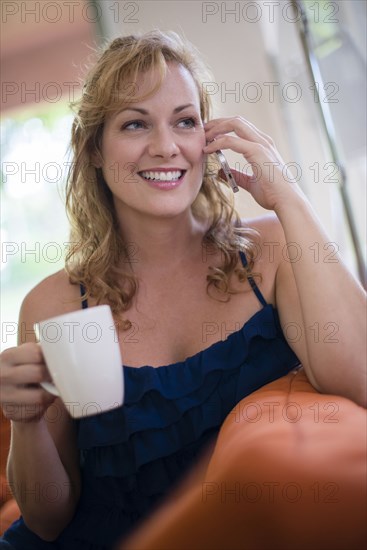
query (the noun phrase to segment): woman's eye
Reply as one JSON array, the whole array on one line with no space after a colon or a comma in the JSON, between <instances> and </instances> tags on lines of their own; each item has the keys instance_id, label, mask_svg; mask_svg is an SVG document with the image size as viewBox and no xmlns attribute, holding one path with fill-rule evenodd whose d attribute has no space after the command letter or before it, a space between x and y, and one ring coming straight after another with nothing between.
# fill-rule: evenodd
<instances>
[{"instance_id":1,"label":"woman's eye","mask_svg":"<svg viewBox=\"0 0 367 550\"><path fill-rule=\"evenodd\" d=\"M196 126L197 124L197 122L195 118L189 117L191 118L186 118L180 121L179 121L178 125L182 128L192 128Z\"/></svg>"},{"instance_id":2,"label":"woman's eye","mask_svg":"<svg viewBox=\"0 0 367 550\"><path fill-rule=\"evenodd\" d=\"M143 121L135 120L137 121L131 121L126 123L122 125L121 129L124 130L131 130L140 129L145 126Z\"/></svg>"}]
</instances>

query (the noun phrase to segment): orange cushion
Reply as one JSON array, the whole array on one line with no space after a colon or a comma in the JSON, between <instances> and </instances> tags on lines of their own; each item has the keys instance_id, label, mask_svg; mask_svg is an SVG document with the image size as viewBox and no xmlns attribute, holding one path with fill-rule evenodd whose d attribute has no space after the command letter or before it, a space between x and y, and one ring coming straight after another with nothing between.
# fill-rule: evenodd
<instances>
[{"instance_id":1,"label":"orange cushion","mask_svg":"<svg viewBox=\"0 0 367 550\"><path fill-rule=\"evenodd\" d=\"M4 533L7 528L17 519L18 519L20 515L20 511L16 501L13 497L5 503L1 508L0 513L0 535Z\"/></svg>"},{"instance_id":2,"label":"orange cushion","mask_svg":"<svg viewBox=\"0 0 367 550\"><path fill-rule=\"evenodd\" d=\"M365 520L367 516L366 465L366 410L345 398L318 393L307 380L303 370L297 370L265 386L242 400L227 417L220 432L216 446L206 471L185 482L178 497L171 498L142 525L131 537L120 546L120 550L185 550L190 547L205 550L277 550L362 549L367 539Z\"/></svg>"}]
</instances>

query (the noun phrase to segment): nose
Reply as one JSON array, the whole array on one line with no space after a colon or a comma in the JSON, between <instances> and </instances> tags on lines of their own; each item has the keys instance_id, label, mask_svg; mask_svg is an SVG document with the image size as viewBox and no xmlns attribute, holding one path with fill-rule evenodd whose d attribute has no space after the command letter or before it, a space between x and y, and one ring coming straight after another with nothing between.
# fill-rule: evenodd
<instances>
[{"instance_id":1,"label":"nose","mask_svg":"<svg viewBox=\"0 0 367 550\"><path fill-rule=\"evenodd\" d=\"M148 148L149 149L149 153L152 157L171 158L179 153L180 150L177 142L177 138L171 128L165 126L157 128L153 133L152 131L151 137Z\"/></svg>"}]
</instances>

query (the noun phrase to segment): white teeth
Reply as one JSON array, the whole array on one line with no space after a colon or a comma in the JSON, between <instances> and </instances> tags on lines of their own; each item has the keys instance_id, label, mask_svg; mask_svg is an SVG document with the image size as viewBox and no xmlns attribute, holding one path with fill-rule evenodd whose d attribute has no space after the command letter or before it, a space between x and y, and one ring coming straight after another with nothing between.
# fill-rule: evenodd
<instances>
[{"instance_id":1,"label":"white teeth","mask_svg":"<svg viewBox=\"0 0 367 550\"><path fill-rule=\"evenodd\" d=\"M173 181L177 180L182 176L183 172L181 171L160 172L145 171L140 173L145 179L157 180L162 181Z\"/></svg>"}]
</instances>

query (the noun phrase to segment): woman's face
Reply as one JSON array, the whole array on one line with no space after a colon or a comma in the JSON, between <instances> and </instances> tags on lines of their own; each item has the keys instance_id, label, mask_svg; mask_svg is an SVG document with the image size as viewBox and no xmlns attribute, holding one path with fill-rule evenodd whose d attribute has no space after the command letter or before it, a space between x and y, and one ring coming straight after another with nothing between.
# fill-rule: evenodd
<instances>
[{"instance_id":1,"label":"woman's face","mask_svg":"<svg viewBox=\"0 0 367 550\"><path fill-rule=\"evenodd\" d=\"M122 105L121 110L107 119L103 131L101 149L103 161L102 166L105 181L112 192L117 213L122 216L132 212L157 217L174 217L189 209L198 194L203 179L205 135L200 114L199 94L192 76L183 66L173 63L168 63L166 76L161 86L154 95L140 102L132 102ZM154 72L142 73L136 82L139 95L150 91L154 82Z\"/></svg>"}]
</instances>

